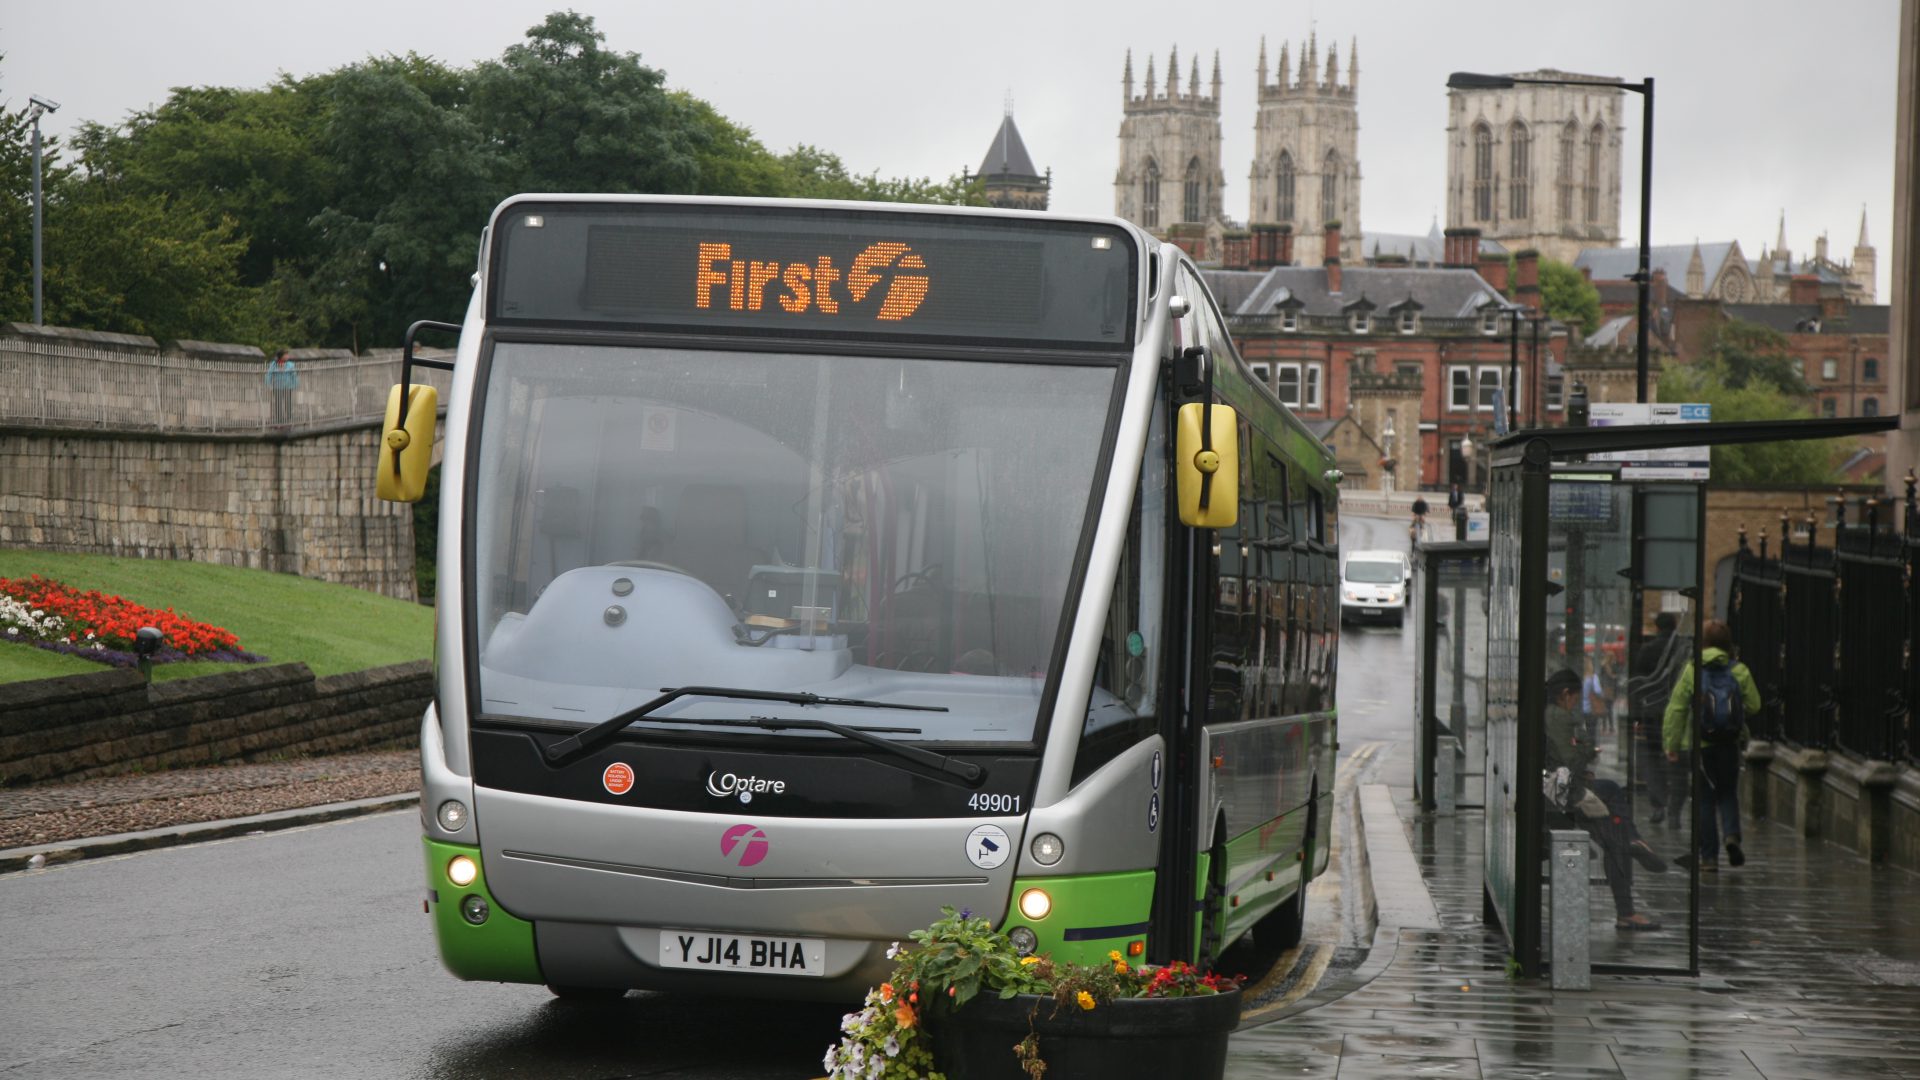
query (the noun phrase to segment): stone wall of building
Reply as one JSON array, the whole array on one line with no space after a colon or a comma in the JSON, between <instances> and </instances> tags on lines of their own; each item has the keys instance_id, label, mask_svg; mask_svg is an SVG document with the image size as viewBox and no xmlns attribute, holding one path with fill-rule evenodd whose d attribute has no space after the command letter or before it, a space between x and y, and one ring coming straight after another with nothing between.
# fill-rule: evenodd
<instances>
[{"instance_id":1,"label":"stone wall of building","mask_svg":"<svg viewBox=\"0 0 1920 1080\"><path fill-rule=\"evenodd\" d=\"M81 675L0 685L0 787L57 779L77 779L182 766L415 744L422 713L433 696L431 664L423 661L318 678L302 663L281 664L149 685L135 672L117 669Z\"/></svg>"},{"instance_id":2,"label":"stone wall of building","mask_svg":"<svg viewBox=\"0 0 1920 1080\"><path fill-rule=\"evenodd\" d=\"M254 347L182 341L164 350L150 338L14 324L0 328L0 520L0 545L133 557L193 560L292 573L410 600L414 598L412 508L380 501L374 495L379 429L389 388L400 377L397 351L361 356L338 351L308 350L294 353L300 380L291 424L270 426L264 355ZM418 373L445 390L448 373L423 369Z\"/></svg>"}]
</instances>

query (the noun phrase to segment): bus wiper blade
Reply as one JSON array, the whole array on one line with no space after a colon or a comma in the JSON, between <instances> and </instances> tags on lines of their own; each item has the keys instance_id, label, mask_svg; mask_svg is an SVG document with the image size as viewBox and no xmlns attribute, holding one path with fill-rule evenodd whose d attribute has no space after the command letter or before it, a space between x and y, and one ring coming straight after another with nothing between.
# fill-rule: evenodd
<instances>
[{"instance_id":1,"label":"bus wiper blade","mask_svg":"<svg viewBox=\"0 0 1920 1080\"><path fill-rule=\"evenodd\" d=\"M704 686L664 688L659 696L643 704L548 746L544 754L551 765L559 765L590 752L608 742L622 729L680 698L694 696L744 700L762 700L801 705L833 705L846 707L879 708L918 711L948 712L946 707L906 705L859 699L827 697L805 692L766 691ZM848 734L861 742L871 738L883 744L892 745L874 736Z\"/></svg>"}]
</instances>

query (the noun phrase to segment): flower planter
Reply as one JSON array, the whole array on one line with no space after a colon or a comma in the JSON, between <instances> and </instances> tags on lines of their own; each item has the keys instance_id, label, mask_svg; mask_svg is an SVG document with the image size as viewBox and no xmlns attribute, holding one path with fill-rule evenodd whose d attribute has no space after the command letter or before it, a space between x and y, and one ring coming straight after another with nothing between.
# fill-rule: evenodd
<instances>
[{"instance_id":1,"label":"flower planter","mask_svg":"<svg viewBox=\"0 0 1920 1080\"><path fill-rule=\"evenodd\" d=\"M1046 1062L1046 1080L1168 1080L1216 1080L1224 1075L1228 1038L1238 1023L1243 994L1238 988L1218 994L1186 997L1118 999L1089 1010L1057 1005L1051 997L1021 994L1007 1000L981 994L957 1012L934 1020L932 1046L936 1066L952 1080L1030 1080L1013 1050L1031 1031L1037 1035L1039 1056Z\"/></svg>"}]
</instances>

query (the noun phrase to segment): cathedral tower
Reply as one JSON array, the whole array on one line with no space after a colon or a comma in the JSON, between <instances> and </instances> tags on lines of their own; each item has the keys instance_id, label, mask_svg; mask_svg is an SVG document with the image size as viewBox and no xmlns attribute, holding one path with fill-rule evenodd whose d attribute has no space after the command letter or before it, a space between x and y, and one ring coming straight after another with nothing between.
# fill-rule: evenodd
<instances>
[{"instance_id":1,"label":"cathedral tower","mask_svg":"<svg viewBox=\"0 0 1920 1080\"><path fill-rule=\"evenodd\" d=\"M1198 232L1218 233L1223 221L1224 176L1221 165L1220 99L1221 79L1217 52L1212 63L1211 96L1202 96L1198 61L1195 57L1185 91L1181 86L1177 46L1173 51L1163 86L1157 84L1153 59L1148 60L1143 94L1136 96L1130 50L1127 57L1123 81L1124 116L1120 132L1120 160L1115 182L1115 214L1133 221L1164 237L1179 224L1199 225Z\"/></svg>"},{"instance_id":2,"label":"cathedral tower","mask_svg":"<svg viewBox=\"0 0 1920 1080\"><path fill-rule=\"evenodd\" d=\"M1337 45L1330 48L1323 65L1318 53L1317 35L1309 33L1296 78L1286 43L1280 49L1277 78L1270 82L1266 44L1262 39L1257 71L1258 107L1255 123L1255 151L1250 175L1249 222L1291 225L1296 265L1320 266L1328 253L1323 251L1326 223L1340 221L1344 252L1334 253L1350 264L1360 262L1363 240L1361 222L1361 174L1357 156L1357 41L1350 44L1345 84L1341 83Z\"/></svg>"},{"instance_id":3,"label":"cathedral tower","mask_svg":"<svg viewBox=\"0 0 1920 1080\"><path fill-rule=\"evenodd\" d=\"M1508 89L1454 89L1449 91L1447 226L1478 228L1484 238L1501 242L1511 251L1533 248L1548 258L1571 264L1583 248L1619 245L1621 208L1622 91L1602 86L1520 84ZM1618 78L1572 74L1548 69L1516 74L1517 78L1560 79L1618 83Z\"/></svg>"},{"instance_id":4,"label":"cathedral tower","mask_svg":"<svg viewBox=\"0 0 1920 1080\"><path fill-rule=\"evenodd\" d=\"M1875 303L1877 271L1877 252L1868 239L1866 212L1863 205L1858 239L1854 250L1849 274L1852 287L1849 291L1855 298L1852 302L1870 304Z\"/></svg>"},{"instance_id":5,"label":"cathedral tower","mask_svg":"<svg viewBox=\"0 0 1920 1080\"><path fill-rule=\"evenodd\" d=\"M1014 122L1011 100L1009 100L1002 123L982 161L977 176L988 204L995 207L1034 210L1047 210L1051 181L1050 168L1044 176L1037 171Z\"/></svg>"}]
</instances>

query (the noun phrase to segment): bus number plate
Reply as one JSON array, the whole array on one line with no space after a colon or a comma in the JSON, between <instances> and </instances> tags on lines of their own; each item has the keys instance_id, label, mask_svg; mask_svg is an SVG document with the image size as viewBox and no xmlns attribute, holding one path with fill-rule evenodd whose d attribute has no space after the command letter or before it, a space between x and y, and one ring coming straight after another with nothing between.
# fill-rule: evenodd
<instances>
[{"instance_id":1,"label":"bus number plate","mask_svg":"<svg viewBox=\"0 0 1920 1080\"><path fill-rule=\"evenodd\" d=\"M660 964L664 967L771 974L821 976L825 967L825 939L746 936L682 930L661 930L660 935Z\"/></svg>"}]
</instances>

